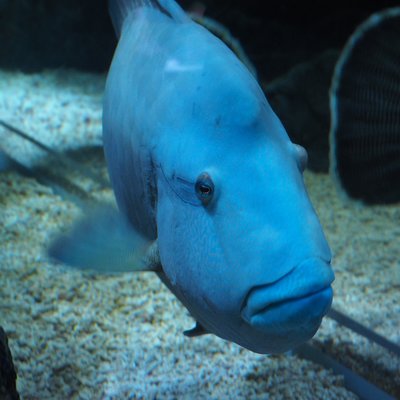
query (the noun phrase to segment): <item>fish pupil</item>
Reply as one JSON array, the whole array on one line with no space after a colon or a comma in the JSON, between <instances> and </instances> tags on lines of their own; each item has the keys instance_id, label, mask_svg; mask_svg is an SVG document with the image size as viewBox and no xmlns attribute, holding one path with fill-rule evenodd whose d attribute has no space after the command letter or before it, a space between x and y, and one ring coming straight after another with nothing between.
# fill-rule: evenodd
<instances>
[{"instance_id":1,"label":"fish pupil","mask_svg":"<svg viewBox=\"0 0 400 400\"><path fill-rule=\"evenodd\" d=\"M206 195L210 194L211 192L211 188L205 185L200 185L200 190L201 194Z\"/></svg>"}]
</instances>

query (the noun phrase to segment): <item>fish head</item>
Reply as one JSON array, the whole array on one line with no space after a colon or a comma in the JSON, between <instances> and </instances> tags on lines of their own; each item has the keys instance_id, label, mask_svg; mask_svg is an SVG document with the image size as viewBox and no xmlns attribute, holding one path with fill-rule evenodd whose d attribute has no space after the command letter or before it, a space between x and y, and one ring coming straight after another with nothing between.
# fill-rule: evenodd
<instances>
[{"instance_id":1,"label":"fish head","mask_svg":"<svg viewBox=\"0 0 400 400\"><path fill-rule=\"evenodd\" d=\"M306 150L291 142L275 114L268 109L267 133L265 122L252 126L251 139L245 134L229 136L229 141L223 134L211 143L194 141L192 151L190 142L185 143L186 151L168 167L160 165L158 176L158 202L157 221L160 256L171 289L181 300L200 324L209 331L259 353L279 353L292 348L311 338L317 330L332 301L332 283L334 275L330 265L331 253L316 213L307 194L302 176L307 160ZM190 154L189 159L185 159L185 154Z\"/></svg>"}]
</instances>

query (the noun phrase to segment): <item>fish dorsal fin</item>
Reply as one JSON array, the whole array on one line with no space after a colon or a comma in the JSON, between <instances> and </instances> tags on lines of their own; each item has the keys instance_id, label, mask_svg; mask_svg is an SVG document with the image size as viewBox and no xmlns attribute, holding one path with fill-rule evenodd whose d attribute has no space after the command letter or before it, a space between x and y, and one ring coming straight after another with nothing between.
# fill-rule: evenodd
<instances>
[{"instance_id":1,"label":"fish dorsal fin","mask_svg":"<svg viewBox=\"0 0 400 400\"><path fill-rule=\"evenodd\" d=\"M178 22L185 22L190 21L190 19L179 5L173 0L109 0L109 13L115 30L119 38L123 24L129 14L139 8L152 8L158 10L164 14Z\"/></svg>"}]
</instances>

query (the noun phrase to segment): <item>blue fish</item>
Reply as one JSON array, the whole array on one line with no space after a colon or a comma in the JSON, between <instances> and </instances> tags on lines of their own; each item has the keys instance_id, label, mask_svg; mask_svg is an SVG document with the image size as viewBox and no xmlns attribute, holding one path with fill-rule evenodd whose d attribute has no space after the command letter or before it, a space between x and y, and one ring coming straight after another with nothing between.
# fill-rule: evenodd
<instances>
[{"instance_id":1,"label":"blue fish","mask_svg":"<svg viewBox=\"0 0 400 400\"><path fill-rule=\"evenodd\" d=\"M186 332L187 336L211 333L258 353L281 353L313 337L331 304L334 275L331 266L331 253L319 221L307 194L302 176L307 160L306 150L291 142L283 126L272 110L254 77L227 46L199 24L193 22L174 0L110 0L110 11L119 40L106 83L103 118L103 136L106 159L119 213L101 212L78 224L69 236L57 240L49 251L53 257L72 265L104 272L152 270L188 309L197 323L194 329Z\"/></svg>"}]
</instances>

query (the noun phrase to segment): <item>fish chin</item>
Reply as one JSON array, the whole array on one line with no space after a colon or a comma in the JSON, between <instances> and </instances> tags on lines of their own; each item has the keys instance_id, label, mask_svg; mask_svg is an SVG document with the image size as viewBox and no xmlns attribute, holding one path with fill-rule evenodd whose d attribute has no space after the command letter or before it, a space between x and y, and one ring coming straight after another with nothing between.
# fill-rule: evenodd
<instances>
[{"instance_id":1,"label":"fish chin","mask_svg":"<svg viewBox=\"0 0 400 400\"><path fill-rule=\"evenodd\" d=\"M308 340L315 334L319 327L323 317L328 311L332 303L333 293L331 286L334 276L329 263L317 258L313 258L305 261L280 280L274 283L253 288L248 295L241 313L242 319L257 332L257 336L262 335L269 344L273 347L271 352L276 353L289 350Z\"/></svg>"},{"instance_id":2,"label":"fish chin","mask_svg":"<svg viewBox=\"0 0 400 400\"><path fill-rule=\"evenodd\" d=\"M280 352L289 350L312 338L320 326L323 317L329 310L332 300L332 288L329 287L325 289L302 298L288 301L268 307L263 311L252 316L249 322L252 327L266 335L269 338L273 338L274 348L274 352Z\"/></svg>"}]
</instances>

